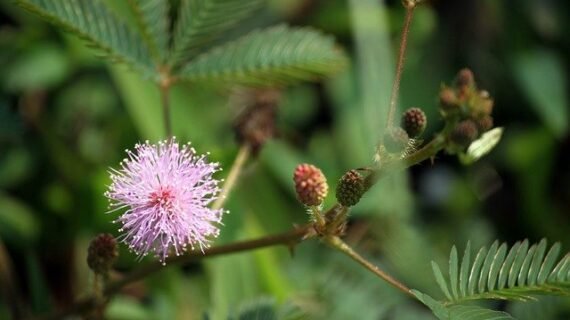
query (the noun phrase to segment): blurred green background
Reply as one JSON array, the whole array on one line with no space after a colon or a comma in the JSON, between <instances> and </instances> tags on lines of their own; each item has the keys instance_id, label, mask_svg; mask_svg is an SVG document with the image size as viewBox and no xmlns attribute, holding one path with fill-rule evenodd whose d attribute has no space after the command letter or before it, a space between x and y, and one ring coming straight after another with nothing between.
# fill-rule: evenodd
<instances>
[{"instance_id":1,"label":"blurred green background","mask_svg":"<svg viewBox=\"0 0 570 320\"><path fill-rule=\"evenodd\" d=\"M504 138L492 153L470 167L462 167L454 157L441 154L432 165L424 163L403 174L382 181L353 209L346 239L367 257L382 265L409 286L440 297L429 268L431 259L443 265L453 243L462 250L469 239L475 248L497 239L511 243L519 239L562 241L563 251L570 251L570 146L568 100L570 65L570 3L562 0L434 0L416 10L402 85L400 105L421 107L429 116L428 137L442 126L437 111L437 93L443 81L449 83L460 68L471 67L481 88L487 89L495 99L495 124L506 128ZM113 214L105 214L107 202L102 193L110 182L106 168L117 165L125 155L124 150L145 139L155 141L164 137L157 88L124 67L107 64L76 38L1 0L0 5L0 264L3 298L0 302L0 319L9 319L11 308L22 308L38 314L69 305L73 298L90 292L91 277L85 262L87 243L97 232L117 233ZM267 7L236 29L235 34L285 21L293 25L309 25L334 35L351 56L351 65L345 72L322 82L296 85L285 89L279 106L278 137L266 145L257 158L248 163L238 186L226 206L232 213L225 216L218 244L284 231L307 220L303 207L296 202L291 178L294 167L304 161L321 167L333 190L339 177L348 169L369 164L384 123L394 69L394 56L404 12L399 1L359 0L271 0ZM107 319L202 319L206 314L212 319L223 319L257 303L272 304L283 313L293 308L304 319L433 319L425 307L406 298L345 257L312 240L298 246L293 258L285 248L275 248L211 259L183 267L170 267L140 283L133 285L112 300L107 311ZM228 169L238 149L231 126L240 108L239 89L199 85L178 85L172 93L174 132L180 141L191 141L199 152L211 151L211 158ZM560 298L541 298L539 302L495 304L519 319L570 319L570 301ZM117 272L125 272L142 264L122 246ZM335 203L331 193L325 205Z\"/></svg>"}]
</instances>

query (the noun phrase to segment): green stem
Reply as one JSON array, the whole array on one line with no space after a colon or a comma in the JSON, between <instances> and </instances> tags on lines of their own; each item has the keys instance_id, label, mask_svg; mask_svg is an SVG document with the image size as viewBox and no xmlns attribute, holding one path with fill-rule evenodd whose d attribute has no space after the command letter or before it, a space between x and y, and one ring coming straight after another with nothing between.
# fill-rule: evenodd
<instances>
[{"instance_id":1,"label":"green stem","mask_svg":"<svg viewBox=\"0 0 570 320\"><path fill-rule=\"evenodd\" d=\"M169 139L173 137L170 110L170 101L169 97L170 81L164 80L160 87L161 98L163 115L164 125L166 135Z\"/></svg>"},{"instance_id":2,"label":"green stem","mask_svg":"<svg viewBox=\"0 0 570 320\"><path fill-rule=\"evenodd\" d=\"M431 158L446 147L447 143L445 135L440 133L436 135L434 139L420 149L402 159L395 160L385 164L379 169L368 175L365 180L365 187L367 191L380 179L395 172L402 170Z\"/></svg>"},{"instance_id":3,"label":"green stem","mask_svg":"<svg viewBox=\"0 0 570 320\"><path fill-rule=\"evenodd\" d=\"M233 163L229 173L222 188L222 190L219 196L213 204L212 209L216 210L221 208L224 204L228 196L233 188L236 184L244 165L249 157L251 153L251 146L246 143L241 146L235 159Z\"/></svg>"},{"instance_id":4,"label":"green stem","mask_svg":"<svg viewBox=\"0 0 570 320\"><path fill-rule=\"evenodd\" d=\"M336 235L331 237L324 237L325 242L335 249L345 254L388 283L397 289L410 296L416 299L415 295L410 291L412 290L385 272L377 266L373 264L353 250L352 248L338 237Z\"/></svg>"}]
</instances>

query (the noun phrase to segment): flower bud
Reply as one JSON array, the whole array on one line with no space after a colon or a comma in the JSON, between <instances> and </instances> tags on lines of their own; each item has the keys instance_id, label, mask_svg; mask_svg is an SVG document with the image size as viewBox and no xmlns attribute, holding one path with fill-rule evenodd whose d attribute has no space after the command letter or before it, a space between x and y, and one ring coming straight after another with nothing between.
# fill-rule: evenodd
<instances>
[{"instance_id":1,"label":"flower bud","mask_svg":"<svg viewBox=\"0 0 570 320\"><path fill-rule=\"evenodd\" d=\"M427 124L427 118L425 114L421 109L417 108L411 108L403 113L401 123L402 127L410 138L417 138L423 133L426 128Z\"/></svg>"},{"instance_id":2,"label":"flower bud","mask_svg":"<svg viewBox=\"0 0 570 320\"><path fill-rule=\"evenodd\" d=\"M475 82L473 73L470 69L466 68L459 70L456 80L456 83L458 87L469 87L473 86Z\"/></svg>"},{"instance_id":3,"label":"flower bud","mask_svg":"<svg viewBox=\"0 0 570 320\"><path fill-rule=\"evenodd\" d=\"M456 94L453 89L452 89L448 87L444 87L440 92L439 96L440 104L443 110L447 112L458 109L459 107L458 99Z\"/></svg>"},{"instance_id":4,"label":"flower bud","mask_svg":"<svg viewBox=\"0 0 570 320\"><path fill-rule=\"evenodd\" d=\"M350 170L344 174L339 181L336 191L336 197L338 202L342 205L346 207L353 206L358 203L365 191L364 180L358 171L354 170Z\"/></svg>"},{"instance_id":5,"label":"flower bud","mask_svg":"<svg viewBox=\"0 0 570 320\"><path fill-rule=\"evenodd\" d=\"M91 241L88 248L87 263L90 269L97 274L107 274L118 257L118 249L116 239L110 234L99 234Z\"/></svg>"},{"instance_id":6,"label":"flower bud","mask_svg":"<svg viewBox=\"0 0 570 320\"><path fill-rule=\"evenodd\" d=\"M328 185L326 179L321 170L314 166L309 164L300 164L295 170L293 178L298 199L302 204L309 206L316 206L321 204L328 192Z\"/></svg>"},{"instance_id":7,"label":"flower bud","mask_svg":"<svg viewBox=\"0 0 570 320\"><path fill-rule=\"evenodd\" d=\"M391 153L398 153L403 151L407 146L409 139L409 137L405 130L400 127L391 127L386 130L383 139L383 144L387 151Z\"/></svg>"},{"instance_id":8,"label":"flower bud","mask_svg":"<svg viewBox=\"0 0 570 320\"><path fill-rule=\"evenodd\" d=\"M476 120L476 123L479 130L479 132L485 132L489 130L493 127L493 118L490 116L485 116L481 118Z\"/></svg>"},{"instance_id":9,"label":"flower bud","mask_svg":"<svg viewBox=\"0 0 570 320\"><path fill-rule=\"evenodd\" d=\"M279 101L280 95L279 91L273 90L258 90L250 93L253 101L246 102L247 107L235 121L234 128L237 140L241 143L248 143L252 148L254 154L258 153L265 142L275 136L276 132L277 106Z\"/></svg>"},{"instance_id":10,"label":"flower bud","mask_svg":"<svg viewBox=\"0 0 570 320\"><path fill-rule=\"evenodd\" d=\"M450 135L450 139L453 143L462 147L468 147L478 136L478 132L477 125L471 120L466 120L459 122L453 130Z\"/></svg>"}]
</instances>

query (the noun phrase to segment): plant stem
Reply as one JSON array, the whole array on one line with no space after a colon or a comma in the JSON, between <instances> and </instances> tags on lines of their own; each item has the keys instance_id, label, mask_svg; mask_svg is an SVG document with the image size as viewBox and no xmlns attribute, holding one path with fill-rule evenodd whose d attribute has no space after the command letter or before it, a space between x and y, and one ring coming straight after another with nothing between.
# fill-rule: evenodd
<instances>
[{"instance_id":1,"label":"plant stem","mask_svg":"<svg viewBox=\"0 0 570 320\"><path fill-rule=\"evenodd\" d=\"M166 135L168 138L172 138L172 129L170 111L170 104L169 93L170 85L169 81L166 80L161 83L160 88L162 106L164 125Z\"/></svg>"},{"instance_id":2,"label":"plant stem","mask_svg":"<svg viewBox=\"0 0 570 320\"><path fill-rule=\"evenodd\" d=\"M219 196L213 204L212 209L216 210L221 208L224 204L228 196L235 185L242 170L244 165L249 157L251 153L251 146L246 143L242 144L234 161L231 168L229 173L222 188L222 190Z\"/></svg>"},{"instance_id":3,"label":"plant stem","mask_svg":"<svg viewBox=\"0 0 570 320\"><path fill-rule=\"evenodd\" d=\"M386 122L386 127L391 127L394 123L394 116L396 108L399 92L401 77L403 72L405 56L407 45L407 40L415 6L406 6L406 12L404 24L401 35L400 45L399 50L395 76L392 89L390 100L387 123Z\"/></svg>"},{"instance_id":4,"label":"plant stem","mask_svg":"<svg viewBox=\"0 0 570 320\"><path fill-rule=\"evenodd\" d=\"M202 252L194 251L187 254L175 257L168 261L169 266L185 264L203 259L203 258L252 250L278 245L283 245L292 246L299 242L316 236L312 224L308 224L283 233L250 240L242 241L210 248ZM109 297L117 293L124 287L129 284L142 279L145 277L165 269L161 262L154 262L143 266L131 272L121 279L108 284L103 291L104 297ZM73 314L84 314L96 307L100 301L94 294L77 301L67 309L38 319L61 319Z\"/></svg>"},{"instance_id":5,"label":"plant stem","mask_svg":"<svg viewBox=\"0 0 570 320\"><path fill-rule=\"evenodd\" d=\"M416 299L417 299L413 294L409 288L382 270L381 269L364 258L356 252L347 244L338 237L336 236L329 237L325 237L325 242L335 249L345 254L353 259L370 271L394 287L408 295Z\"/></svg>"}]
</instances>

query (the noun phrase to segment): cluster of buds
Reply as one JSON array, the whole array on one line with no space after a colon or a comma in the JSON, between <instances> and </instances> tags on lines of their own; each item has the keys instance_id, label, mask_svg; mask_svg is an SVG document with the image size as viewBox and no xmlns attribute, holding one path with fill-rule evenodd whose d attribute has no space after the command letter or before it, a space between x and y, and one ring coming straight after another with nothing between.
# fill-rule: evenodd
<instances>
[{"instance_id":1,"label":"cluster of buds","mask_svg":"<svg viewBox=\"0 0 570 320\"><path fill-rule=\"evenodd\" d=\"M234 125L234 129L237 139L240 144L246 143L250 145L254 153L258 153L264 143L275 135L276 130L277 107L280 97L280 92L272 89L266 89L262 90L256 90L246 93L250 95L250 101L244 102L246 107L240 116L237 117Z\"/></svg>"},{"instance_id":2,"label":"cluster of buds","mask_svg":"<svg viewBox=\"0 0 570 320\"><path fill-rule=\"evenodd\" d=\"M453 124L450 128L449 137L451 144L447 151L453 152L462 151L466 148L483 133L489 130L493 127L493 119L491 116L493 108L493 100L487 91L478 89L472 71L468 69L462 69L458 74L453 87L445 86L441 88L440 95L440 107L441 113L448 124Z\"/></svg>"},{"instance_id":3,"label":"cluster of buds","mask_svg":"<svg viewBox=\"0 0 570 320\"><path fill-rule=\"evenodd\" d=\"M87 263L89 267L94 273L104 275L108 274L108 273L118 257L118 249L116 240L111 234L100 234L90 241L90 244L88 248Z\"/></svg>"}]
</instances>

